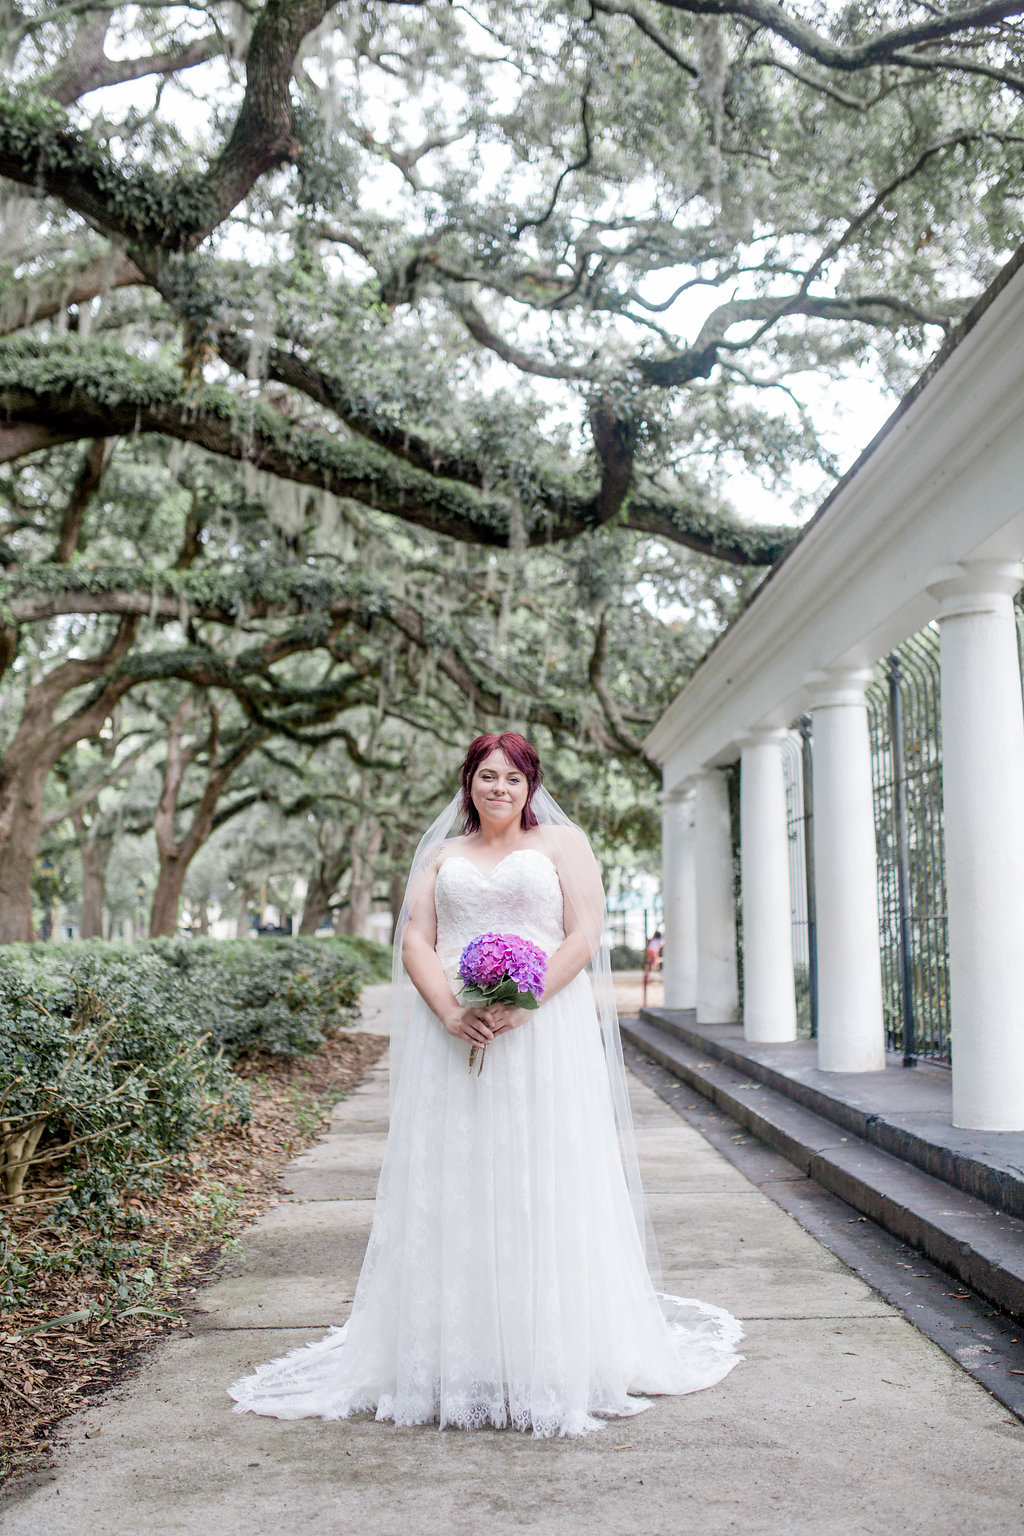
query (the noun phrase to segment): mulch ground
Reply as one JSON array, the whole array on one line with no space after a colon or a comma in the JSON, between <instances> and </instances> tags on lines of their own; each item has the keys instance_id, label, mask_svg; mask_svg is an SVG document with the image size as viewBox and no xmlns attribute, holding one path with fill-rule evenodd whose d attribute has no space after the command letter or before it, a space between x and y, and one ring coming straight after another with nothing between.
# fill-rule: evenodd
<instances>
[{"instance_id":1,"label":"mulch ground","mask_svg":"<svg viewBox=\"0 0 1024 1536\"><path fill-rule=\"evenodd\" d=\"M143 1304L118 1295L117 1284L92 1272L68 1276L39 1274L16 1315L0 1316L0 1481L28 1470L37 1456L50 1450L49 1435L64 1416L102 1394L155 1340L187 1325L187 1312L198 1287L215 1276L224 1244L281 1197L276 1174L324 1130L333 1105L357 1086L388 1046L385 1036L334 1031L316 1056L300 1060L267 1059L239 1064L235 1070L249 1081L253 1113L249 1124L211 1132L191 1151L186 1169L172 1176L159 1199L138 1203L150 1219L140 1238L139 1272L153 1271ZM15 1242L56 1245L59 1239L43 1237L30 1217L15 1225Z\"/></svg>"}]
</instances>

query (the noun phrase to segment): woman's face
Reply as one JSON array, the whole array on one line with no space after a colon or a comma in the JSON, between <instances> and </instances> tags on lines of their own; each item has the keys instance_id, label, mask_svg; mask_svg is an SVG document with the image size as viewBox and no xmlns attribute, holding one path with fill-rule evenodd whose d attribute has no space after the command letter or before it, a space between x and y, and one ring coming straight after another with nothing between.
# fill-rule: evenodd
<instances>
[{"instance_id":1,"label":"woman's face","mask_svg":"<svg viewBox=\"0 0 1024 1536\"><path fill-rule=\"evenodd\" d=\"M518 824L527 801L529 785L526 775L512 764L501 750L496 748L480 763L473 776L470 792L472 801L480 817L481 825L499 829L511 824Z\"/></svg>"}]
</instances>

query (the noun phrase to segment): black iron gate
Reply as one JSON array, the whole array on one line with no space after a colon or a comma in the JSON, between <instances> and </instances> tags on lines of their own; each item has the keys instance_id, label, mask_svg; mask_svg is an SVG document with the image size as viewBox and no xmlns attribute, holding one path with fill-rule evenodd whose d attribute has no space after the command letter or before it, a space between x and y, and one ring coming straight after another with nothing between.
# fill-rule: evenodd
<instances>
[{"instance_id":1,"label":"black iron gate","mask_svg":"<svg viewBox=\"0 0 1024 1536\"><path fill-rule=\"evenodd\" d=\"M885 1028L888 1048L901 1053L907 1066L921 1058L946 1065L950 1064L949 966L943 841L940 715L939 634L935 623L908 639L879 665L868 695L878 868L879 912Z\"/></svg>"},{"instance_id":2,"label":"black iron gate","mask_svg":"<svg viewBox=\"0 0 1024 1536\"><path fill-rule=\"evenodd\" d=\"M798 1035L814 1037L817 1033L817 988L816 931L813 862L813 809L811 743L811 717L805 714L786 736L783 751L783 761L786 798L792 925L792 943Z\"/></svg>"}]
</instances>

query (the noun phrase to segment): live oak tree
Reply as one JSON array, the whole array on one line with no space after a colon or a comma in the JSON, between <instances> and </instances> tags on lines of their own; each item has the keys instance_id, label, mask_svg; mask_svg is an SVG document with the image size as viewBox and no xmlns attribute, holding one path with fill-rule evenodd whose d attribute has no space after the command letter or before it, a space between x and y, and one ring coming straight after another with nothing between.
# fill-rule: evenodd
<instances>
[{"instance_id":1,"label":"live oak tree","mask_svg":"<svg viewBox=\"0 0 1024 1536\"><path fill-rule=\"evenodd\" d=\"M163 685L196 702L188 775L208 774L187 828L180 799L163 807L165 865L178 869L212 827L221 797L273 737L315 752L349 711L372 709L451 744L473 724L507 718L643 773L643 727L695 658L699 625L681 640L650 607L695 584L697 613L733 603L794 535L740 518L730 504L730 472L755 471L775 486L806 464L828 477L836 469L799 391L809 370L836 380L866 358L899 386L1020 239L1024 4L888 4L800 11L759 0L536 0L525 6L268 0L262 7L32 3L3 10L0 174L7 178L0 353L3 602L0 654L7 722L0 765L0 939L31 936L30 883L51 773L142 687ZM243 758L221 758L223 710Z\"/></svg>"},{"instance_id":2,"label":"live oak tree","mask_svg":"<svg viewBox=\"0 0 1024 1536\"><path fill-rule=\"evenodd\" d=\"M0 171L42 203L5 298L6 329L25 332L3 355L4 454L71 439L150 429L368 503L452 536L493 543L567 536L611 519L743 563L770 563L787 543L785 531L737 525L699 465L714 450L776 462L821 455L811 424L785 393L791 372L836 365L875 341L898 368L900 344L939 334L1020 233L1018 100L1024 78L1019 4L845 8L820 25L776 5L711 0L527 5L329 4L324 0L272 0L260 9L25 7L8 21L7 54L17 91L0 100ZM185 375L139 342L159 320L180 330ZM156 83L151 110L118 110L117 84L142 78ZM72 306L79 326L74 340L39 333ZM168 77L190 87L190 111L164 109ZM513 400L494 387L489 359L520 375ZM132 366L107 338L136 323ZM545 397L526 391L535 376L557 387ZM555 398L565 419L550 442Z\"/></svg>"},{"instance_id":3,"label":"live oak tree","mask_svg":"<svg viewBox=\"0 0 1024 1536\"><path fill-rule=\"evenodd\" d=\"M40 834L77 810L82 859L97 862L119 783L134 800L125 831L155 828L160 868L152 901L152 932L173 931L187 868L210 834L268 793L263 768L272 741L294 771L305 760L320 789L301 779L274 792L296 817L323 803L338 809L348 772L349 819L335 815L325 822L310 900L330 903L344 874L344 921L358 922L373 876L408 857L416 827L438 807L420 788L413 799L386 779L449 780L468 733L511 721L550 742L571 742L581 760L626 759L650 782L640 743L644 728L700 651L744 583L738 575L726 582L711 562L682 574L645 540L588 535L565 547L488 552L411 529L397 537L389 519L319 499L297 507L251 495L217 466L189 455L172 465L154 438L119 440L80 522L78 558L67 563L45 559L65 523L66 491L32 463L10 474L7 493L21 520L10 534L38 556L9 567L3 586L14 657L4 690L7 718L18 723L0 760L16 830L0 853L9 888L0 916L10 939L32 934L30 874ZM671 672L659 657L666 624L636 593L639 586L708 612L676 640ZM70 661L127 608L135 626L132 649L112 659L100 650L84 682ZM134 760L145 747L152 782L146 813L140 805ZM100 738L106 757L82 767L88 732ZM374 745L386 722L405 731L402 741ZM88 926L94 927L100 869L93 867ZM65 788L56 803L45 795L54 768ZM104 789L101 819L83 809ZM42 752L43 728L53 739L53 763ZM384 816L384 806L399 801L403 815Z\"/></svg>"}]
</instances>

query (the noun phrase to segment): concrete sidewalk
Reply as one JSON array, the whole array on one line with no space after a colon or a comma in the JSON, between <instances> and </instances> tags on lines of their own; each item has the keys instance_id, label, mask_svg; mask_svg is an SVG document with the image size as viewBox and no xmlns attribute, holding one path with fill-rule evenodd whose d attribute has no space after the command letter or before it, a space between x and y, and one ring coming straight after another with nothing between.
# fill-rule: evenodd
<instances>
[{"instance_id":1,"label":"concrete sidewalk","mask_svg":"<svg viewBox=\"0 0 1024 1536\"><path fill-rule=\"evenodd\" d=\"M253 1365L315 1336L346 1315L369 1226L387 1115L386 1066L337 1108L330 1135L287 1170L288 1197L243 1236L217 1284L203 1292L192 1336L170 1339L100 1405L69 1421L52 1469L11 1488L0 1508L0 1529L8 1536L321 1536L455 1536L523 1532L546 1536L708 1536L736 1531L752 1536L1003 1536L1017 1536L1024 1525L1024 1426L755 1187L644 1085L632 1083L642 1165L664 1260L666 1288L725 1305L745 1320L745 1360L719 1387L684 1398L658 1400L650 1411L579 1441L537 1441L514 1432L401 1429L367 1420L283 1422L233 1414L223 1387Z\"/></svg>"}]
</instances>

